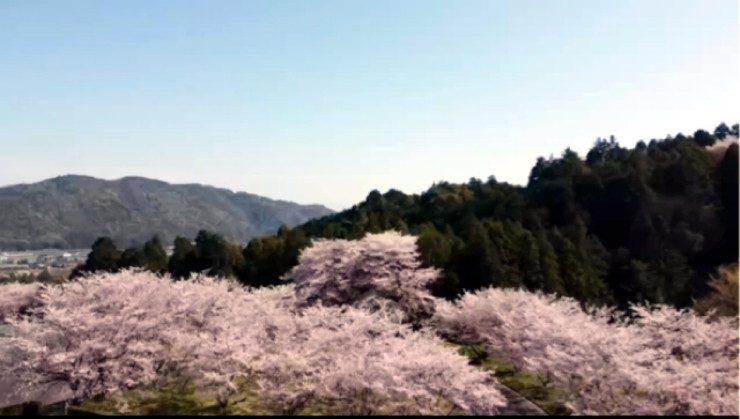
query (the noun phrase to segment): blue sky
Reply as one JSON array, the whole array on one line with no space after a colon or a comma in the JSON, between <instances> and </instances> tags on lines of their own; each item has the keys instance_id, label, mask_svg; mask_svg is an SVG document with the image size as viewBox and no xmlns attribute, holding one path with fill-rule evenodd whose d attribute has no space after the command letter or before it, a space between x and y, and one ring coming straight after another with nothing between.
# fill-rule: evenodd
<instances>
[{"instance_id":1,"label":"blue sky","mask_svg":"<svg viewBox=\"0 0 740 419\"><path fill-rule=\"evenodd\" d=\"M720 122L735 123L740 119L738 0L539 0L209 1L172 0L144 1L17 1L0 1L0 185L33 182L63 174L83 174L109 179L137 175L178 183L198 182L303 203L321 203L338 210L359 202L373 189L419 193L438 180L457 182L494 175L501 181L524 184L537 156L559 154L568 146L584 154L597 137L615 136L623 144L716 127Z\"/></svg>"}]
</instances>

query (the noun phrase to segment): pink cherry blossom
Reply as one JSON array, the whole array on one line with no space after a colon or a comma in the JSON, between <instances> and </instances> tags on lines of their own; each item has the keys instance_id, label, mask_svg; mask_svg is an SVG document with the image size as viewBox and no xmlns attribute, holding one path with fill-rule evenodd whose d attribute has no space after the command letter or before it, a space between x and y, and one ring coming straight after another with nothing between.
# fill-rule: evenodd
<instances>
[{"instance_id":1,"label":"pink cherry blossom","mask_svg":"<svg viewBox=\"0 0 740 419\"><path fill-rule=\"evenodd\" d=\"M711 322L688 311L680 311L667 307L632 307L639 316L632 324L625 321L610 322L612 312L603 309L585 313L574 300L508 289L487 289L476 293L464 295L458 303L438 302L436 309L435 322L440 333L458 341L483 343L493 350L518 365L553 377L560 386L565 386L572 394L571 408L578 414L663 415L667 414L738 415L738 319L727 319Z\"/></svg>"}]
</instances>

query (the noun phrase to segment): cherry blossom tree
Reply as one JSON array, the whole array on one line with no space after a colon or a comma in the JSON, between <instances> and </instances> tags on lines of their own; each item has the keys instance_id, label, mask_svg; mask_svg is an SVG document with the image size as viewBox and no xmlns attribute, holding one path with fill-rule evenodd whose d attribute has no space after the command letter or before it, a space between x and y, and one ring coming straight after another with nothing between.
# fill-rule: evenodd
<instances>
[{"instance_id":1,"label":"cherry blossom tree","mask_svg":"<svg viewBox=\"0 0 740 419\"><path fill-rule=\"evenodd\" d=\"M309 395L350 404L357 395L368 391L384 400L385 406L374 406L375 413L383 413L382 408L396 411L388 404L408 402L408 396L414 401L413 409L422 414L445 413L437 410L436 402L442 398L471 413L492 414L506 403L492 378L486 373L468 365L467 359L444 347L441 340L428 333L413 332L408 326L389 321L368 312L347 307L325 307L319 305L305 309L300 315L276 325L275 338L261 362L261 368L269 373L262 383L264 392L273 400L280 402Z\"/></svg>"},{"instance_id":2,"label":"cherry blossom tree","mask_svg":"<svg viewBox=\"0 0 740 419\"><path fill-rule=\"evenodd\" d=\"M425 289L439 272L419 266L415 238L387 232L355 241L318 241L300 255L299 265L285 277L293 283L273 288L248 289L229 281L199 275L180 282L138 270L88 276L60 286L0 287L0 309L18 314L20 305L30 306L29 316L7 316L17 333L0 344L0 371L17 381L20 392L48 382L66 383L77 402L99 393L114 392L157 381L165 367L204 385L215 385L218 398L225 404L237 390L236 377L247 377L256 381L262 401L290 415L309 403L330 402L343 407L337 413L368 414L372 413L445 414L453 408L476 414L494 414L507 403L492 376L468 364L465 358L443 345L443 338L463 343L479 343L518 366L540 372L572 395L571 408L578 414L738 414L738 318L709 321L690 312L663 307L631 307L636 317L628 321L608 309L583 310L576 301L511 289L485 289L454 302L433 299Z\"/></svg>"},{"instance_id":3,"label":"cherry blossom tree","mask_svg":"<svg viewBox=\"0 0 740 419\"><path fill-rule=\"evenodd\" d=\"M418 329L434 314L435 299L427 291L427 287L440 276L439 270L421 267L417 245L417 237L405 236L393 231L379 234L370 234L360 240L316 240L311 247L304 249L299 257L299 263L286 275L286 279L295 283L298 299L307 306L319 302L329 306L346 305L373 312L380 311Z\"/></svg>"},{"instance_id":4,"label":"cherry blossom tree","mask_svg":"<svg viewBox=\"0 0 740 419\"><path fill-rule=\"evenodd\" d=\"M7 283L0 286L0 322L10 317L14 317L30 309L39 305L39 301L37 296L44 285L37 283Z\"/></svg>"},{"instance_id":5,"label":"cherry blossom tree","mask_svg":"<svg viewBox=\"0 0 740 419\"><path fill-rule=\"evenodd\" d=\"M472 294L465 294L458 303L438 302L434 323L441 334L458 341L481 343L520 366L551 376L558 384L569 389L573 399L570 407L578 414L711 414L738 415L738 339L737 319L725 319L712 323L688 311L680 311L666 307L631 307L638 316L635 320L622 320L607 308L584 312L576 301L516 290L500 289L488 289Z\"/></svg>"},{"instance_id":6,"label":"cherry blossom tree","mask_svg":"<svg viewBox=\"0 0 740 419\"><path fill-rule=\"evenodd\" d=\"M200 276L183 281L175 281L146 272L125 271L120 273L90 276L75 282L42 290L38 298L42 303L34 312L35 316L11 320L18 333L0 346L0 368L19 383L19 390L24 391L45 383L65 383L78 402L97 394L129 389L157 379L164 366L174 366L177 371L204 384L220 384L218 394L224 402L235 391L234 378L247 375L256 379L266 404L297 407L306 402L324 400L353 405L355 395L367 395L360 411L379 411L395 407L409 408L420 413L443 413L451 406L474 413L493 414L506 403L489 375L468 365L466 359L442 345L440 340L428 332L416 332L383 316L383 312L371 313L349 306L325 307L319 304L301 308L293 284L277 288L249 290L231 282Z\"/></svg>"},{"instance_id":7,"label":"cherry blossom tree","mask_svg":"<svg viewBox=\"0 0 740 419\"><path fill-rule=\"evenodd\" d=\"M158 334L159 327L167 327L166 319L150 308L168 303L171 298L164 282L151 282L145 290L138 281L126 281L127 277L113 278L109 275L100 275L62 286L43 288L38 296L42 304L34 309L31 318L9 319L17 335L8 339L0 349L0 362L7 377L14 377L18 384L16 390L22 393L43 385L64 382L73 393L75 401L80 401L97 393L131 387L151 379L155 376L158 361L164 361L165 352Z\"/></svg>"}]
</instances>

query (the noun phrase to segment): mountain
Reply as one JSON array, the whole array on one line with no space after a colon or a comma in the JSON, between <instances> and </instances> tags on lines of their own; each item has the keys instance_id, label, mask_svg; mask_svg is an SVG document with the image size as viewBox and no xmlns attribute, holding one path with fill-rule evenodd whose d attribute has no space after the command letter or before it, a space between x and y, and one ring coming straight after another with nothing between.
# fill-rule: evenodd
<instances>
[{"instance_id":1,"label":"mountain","mask_svg":"<svg viewBox=\"0 0 740 419\"><path fill-rule=\"evenodd\" d=\"M139 177L128 177L111 181L85 176L67 175L31 184L20 184L0 188L0 249L79 248L89 247L99 236L109 235L121 247L137 245L158 234L165 243L171 243L177 235L194 238L200 228L215 231L237 242L246 242L256 236L275 233L282 223L291 226L334 212L322 205L302 205L287 201L273 200L252 194L196 184L175 184Z\"/></svg>"}]
</instances>

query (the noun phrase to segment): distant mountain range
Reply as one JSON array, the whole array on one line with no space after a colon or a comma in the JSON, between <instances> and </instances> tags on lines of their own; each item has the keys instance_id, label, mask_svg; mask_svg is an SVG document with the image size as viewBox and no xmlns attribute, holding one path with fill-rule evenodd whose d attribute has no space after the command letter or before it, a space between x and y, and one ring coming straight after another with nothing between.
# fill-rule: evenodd
<instances>
[{"instance_id":1,"label":"distant mountain range","mask_svg":"<svg viewBox=\"0 0 740 419\"><path fill-rule=\"evenodd\" d=\"M200 229L215 231L236 242L246 242L256 236L275 233L281 224L292 226L333 213L330 209L320 205L302 205L291 202L270 199L252 194L197 184L175 184L139 177L128 177L110 181L87 176L67 175L31 184L20 184L0 188L0 250L55 248L87 248L100 236L107 235L115 240L119 248L141 244L156 233L168 244L178 235L193 239Z\"/></svg>"}]
</instances>

